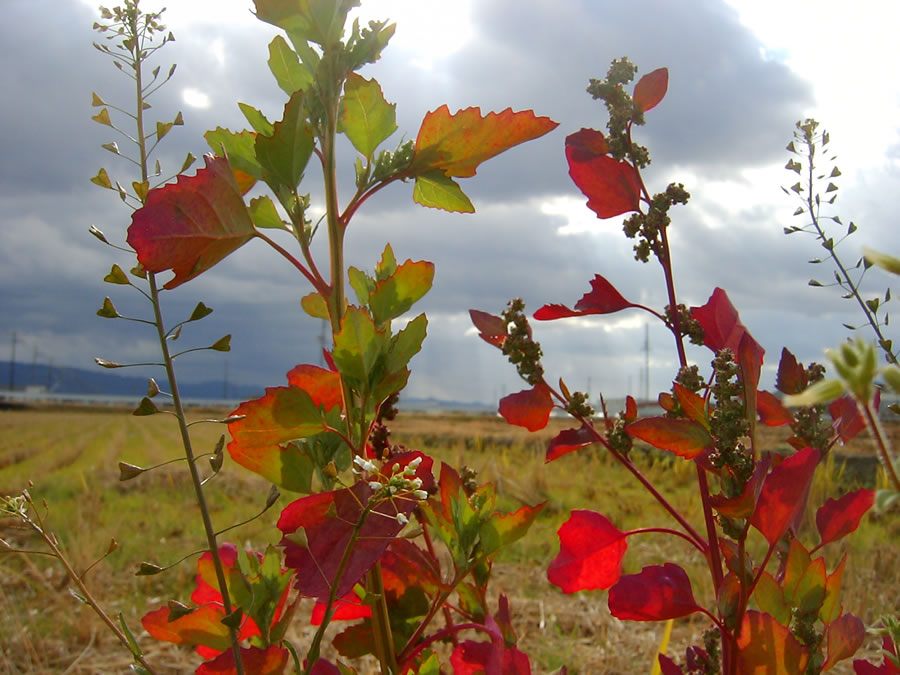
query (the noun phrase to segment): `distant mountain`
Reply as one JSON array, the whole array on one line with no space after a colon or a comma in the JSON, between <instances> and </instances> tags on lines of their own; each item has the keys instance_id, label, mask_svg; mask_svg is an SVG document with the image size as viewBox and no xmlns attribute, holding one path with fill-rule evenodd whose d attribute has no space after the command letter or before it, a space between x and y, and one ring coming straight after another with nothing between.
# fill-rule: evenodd
<instances>
[{"instance_id":1,"label":"distant mountain","mask_svg":"<svg viewBox=\"0 0 900 675\"><path fill-rule=\"evenodd\" d=\"M95 370L16 362L14 372L10 371L10 361L0 361L0 394L9 388L11 378L15 391L42 389L51 393L142 397L146 394L148 381L146 377L130 376L99 368ZM233 383L226 384L221 380L200 382L179 382L179 390L185 399L209 399L246 400L263 396L263 388Z\"/></svg>"}]
</instances>

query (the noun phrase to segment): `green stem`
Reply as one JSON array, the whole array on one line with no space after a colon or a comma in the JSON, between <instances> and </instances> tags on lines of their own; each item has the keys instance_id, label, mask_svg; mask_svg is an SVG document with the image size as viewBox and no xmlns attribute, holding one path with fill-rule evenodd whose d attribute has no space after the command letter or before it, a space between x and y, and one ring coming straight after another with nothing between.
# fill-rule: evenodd
<instances>
[{"instance_id":1,"label":"green stem","mask_svg":"<svg viewBox=\"0 0 900 675\"><path fill-rule=\"evenodd\" d=\"M189 431L175 373L173 360L168 348L161 308L160 295L154 274L148 272L147 276L159 342L168 380L173 404L198 506L200 510L208 547L212 557L225 614L230 615L232 611L223 564L219 553L214 529L202 485L202 480L197 469ZM134 41L133 53L137 104L136 119L142 183L148 180L148 155L146 147L147 139L143 120L144 101L142 68L144 51L142 41L138 36L138 12L135 4L135 11L131 19L131 29ZM233 627L228 627L237 675L243 675L244 671L241 656L237 630Z\"/></svg>"}]
</instances>

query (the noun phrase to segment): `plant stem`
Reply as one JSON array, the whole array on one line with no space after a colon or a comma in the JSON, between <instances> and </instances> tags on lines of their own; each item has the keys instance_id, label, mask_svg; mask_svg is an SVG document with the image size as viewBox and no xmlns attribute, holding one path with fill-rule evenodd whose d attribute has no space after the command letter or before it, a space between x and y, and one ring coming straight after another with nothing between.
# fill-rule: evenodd
<instances>
[{"instance_id":1,"label":"plant stem","mask_svg":"<svg viewBox=\"0 0 900 675\"><path fill-rule=\"evenodd\" d=\"M857 405L861 413L865 418L870 431L872 440L879 458L888 477L893 486L894 490L900 492L900 481L892 461L889 445L877 414L873 408L870 402L862 403L857 400Z\"/></svg>"},{"instance_id":2,"label":"plant stem","mask_svg":"<svg viewBox=\"0 0 900 675\"><path fill-rule=\"evenodd\" d=\"M161 309L160 294L154 274L148 271L147 277L160 347L164 362L173 404L197 502L200 510L209 551L212 557L225 614L230 615L232 611L224 569L218 549L215 531L212 523L201 480L196 464L189 431L175 373L173 360L169 350ZM138 23L139 13L136 2L134 13L130 16L133 39L133 53L137 104L136 120L140 158L141 180L146 183L148 176L148 157L143 115L144 108L143 73L142 68L144 56L143 41L138 39ZM237 631L235 627L228 627L237 675L244 674Z\"/></svg>"},{"instance_id":3,"label":"plant stem","mask_svg":"<svg viewBox=\"0 0 900 675\"><path fill-rule=\"evenodd\" d=\"M118 640L130 651L134 659L152 675L155 671L144 659L142 655L134 651L128 638L123 632L98 604L83 581L83 575L78 575L58 546L55 537L49 534L37 523L26 517L26 521L42 538L52 551L52 555L63 565L69 577L78 587L81 594L85 601L115 635Z\"/></svg>"}]
</instances>

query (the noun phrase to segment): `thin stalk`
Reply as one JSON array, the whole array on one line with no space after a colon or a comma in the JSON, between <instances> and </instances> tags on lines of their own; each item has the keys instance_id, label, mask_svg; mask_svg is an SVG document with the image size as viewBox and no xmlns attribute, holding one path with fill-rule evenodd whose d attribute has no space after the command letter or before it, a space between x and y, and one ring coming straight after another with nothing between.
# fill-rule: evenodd
<instances>
[{"instance_id":1,"label":"thin stalk","mask_svg":"<svg viewBox=\"0 0 900 675\"><path fill-rule=\"evenodd\" d=\"M200 510L208 547L212 557L225 614L230 615L232 611L223 565L219 553L214 529L202 485L202 480L197 469L189 431L175 373L173 360L169 352L161 309L160 295L154 274L148 272L147 276L155 319L155 323L168 381L173 404L198 506ZM144 105L142 76L143 53L142 44L138 44L137 4L131 22L131 29L135 40L134 65L137 105L136 118L142 182L147 182L149 173L148 168L147 138L145 132L143 115ZM241 656L237 630L233 627L228 627L237 675L243 675L244 671Z\"/></svg>"},{"instance_id":2,"label":"thin stalk","mask_svg":"<svg viewBox=\"0 0 900 675\"><path fill-rule=\"evenodd\" d=\"M151 674L155 673L152 667L144 660L143 656L134 651L128 638L124 633L99 605L83 581L83 575L78 575L72 567L68 560L58 547L54 536L50 535L37 523L26 517L26 522L41 536L52 551L51 555L57 559L65 568L68 576L78 587L80 593L85 601L89 605L116 637L129 651L135 660Z\"/></svg>"},{"instance_id":3,"label":"thin stalk","mask_svg":"<svg viewBox=\"0 0 900 675\"><path fill-rule=\"evenodd\" d=\"M864 404L858 402L857 404L860 411L866 419L876 451L880 459L884 469L892 484L895 491L900 491L900 480L893 464L885 434L877 414L869 401Z\"/></svg>"},{"instance_id":4,"label":"thin stalk","mask_svg":"<svg viewBox=\"0 0 900 675\"><path fill-rule=\"evenodd\" d=\"M886 340L880 329L880 325L861 296L858 288L840 259L836 254L833 246L827 249L833 262L836 266L864 315L868 323L878 338L879 344L888 362L898 364L897 356L883 346ZM811 223L815 229L818 237L823 243L829 240L819 222L818 207L812 194L814 186L814 165L813 160L815 147L812 141L808 141L809 150L808 173L807 179L809 188L806 200Z\"/></svg>"}]
</instances>

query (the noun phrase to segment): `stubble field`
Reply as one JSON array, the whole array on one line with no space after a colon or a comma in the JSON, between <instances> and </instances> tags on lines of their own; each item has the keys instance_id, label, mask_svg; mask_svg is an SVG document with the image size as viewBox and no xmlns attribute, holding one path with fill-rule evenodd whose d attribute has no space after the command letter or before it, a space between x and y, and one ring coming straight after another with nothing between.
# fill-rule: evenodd
<instances>
[{"instance_id":1,"label":"stubble field","mask_svg":"<svg viewBox=\"0 0 900 675\"><path fill-rule=\"evenodd\" d=\"M117 462L147 466L178 457L180 447L175 424L169 416L134 417L121 410L72 408L0 411L0 495L18 494L32 480L35 501L46 500L47 520L78 570L86 568L116 540L120 547L87 575L87 583L110 614L123 613L158 672L191 672L199 659L190 651L156 643L140 630L139 617L170 599L188 600L193 581L195 558L162 575L136 578L133 573L141 560L166 565L203 546L202 530L183 463L176 463L120 484ZM543 458L547 440L567 423L555 419L542 434L530 434L492 416L400 416L392 426L392 442L425 451L458 468L465 463L477 470L480 480L495 482L505 510L546 501L547 505L527 536L499 557L494 568L495 590L509 596L521 648L530 655L535 673L552 673L567 664L569 673L648 673L662 633L662 624L621 623L607 613L605 591L565 595L546 581L545 569L558 550L555 532L573 508L590 508L604 513L622 529L669 524L662 509L649 500L628 474L599 450L589 449L545 466ZM0 554L0 673L127 673L129 658L90 610L68 594L70 584L57 563L44 555ZM899 612L900 518L896 512L878 518L866 517L859 532L826 550L830 568L846 550L850 558L843 584L843 606L871 626L882 614ZM208 486L215 527L222 529L260 511L269 489L263 480L226 460L225 469ZM810 500L813 505L861 485L875 485L877 469L864 438L841 450L850 460L831 459L819 468ZM710 604L711 590L698 557L682 542L656 534L630 538L625 572L672 559L690 572L698 601ZM692 464L653 452L636 454L643 469L690 519L700 520ZM226 539L261 550L280 539L273 522L291 497L287 494L262 518L229 532ZM697 615L676 622L669 653L676 657L708 627ZM19 550L41 548L38 538L0 519L0 537ZM215 424L194 425L196 453L210 452L225 429ZM292 635L300 646L312 632L299 618ZM783 430L767 431L763 442L774 449L785 435ZM191 411L192 420L221 415L221 411ZM900 424L889 427L896 448L900 443ZM848 662L831 672L853 672ZM812 519L805 524L814 533Z\"/></svg>"}]
</instances>

